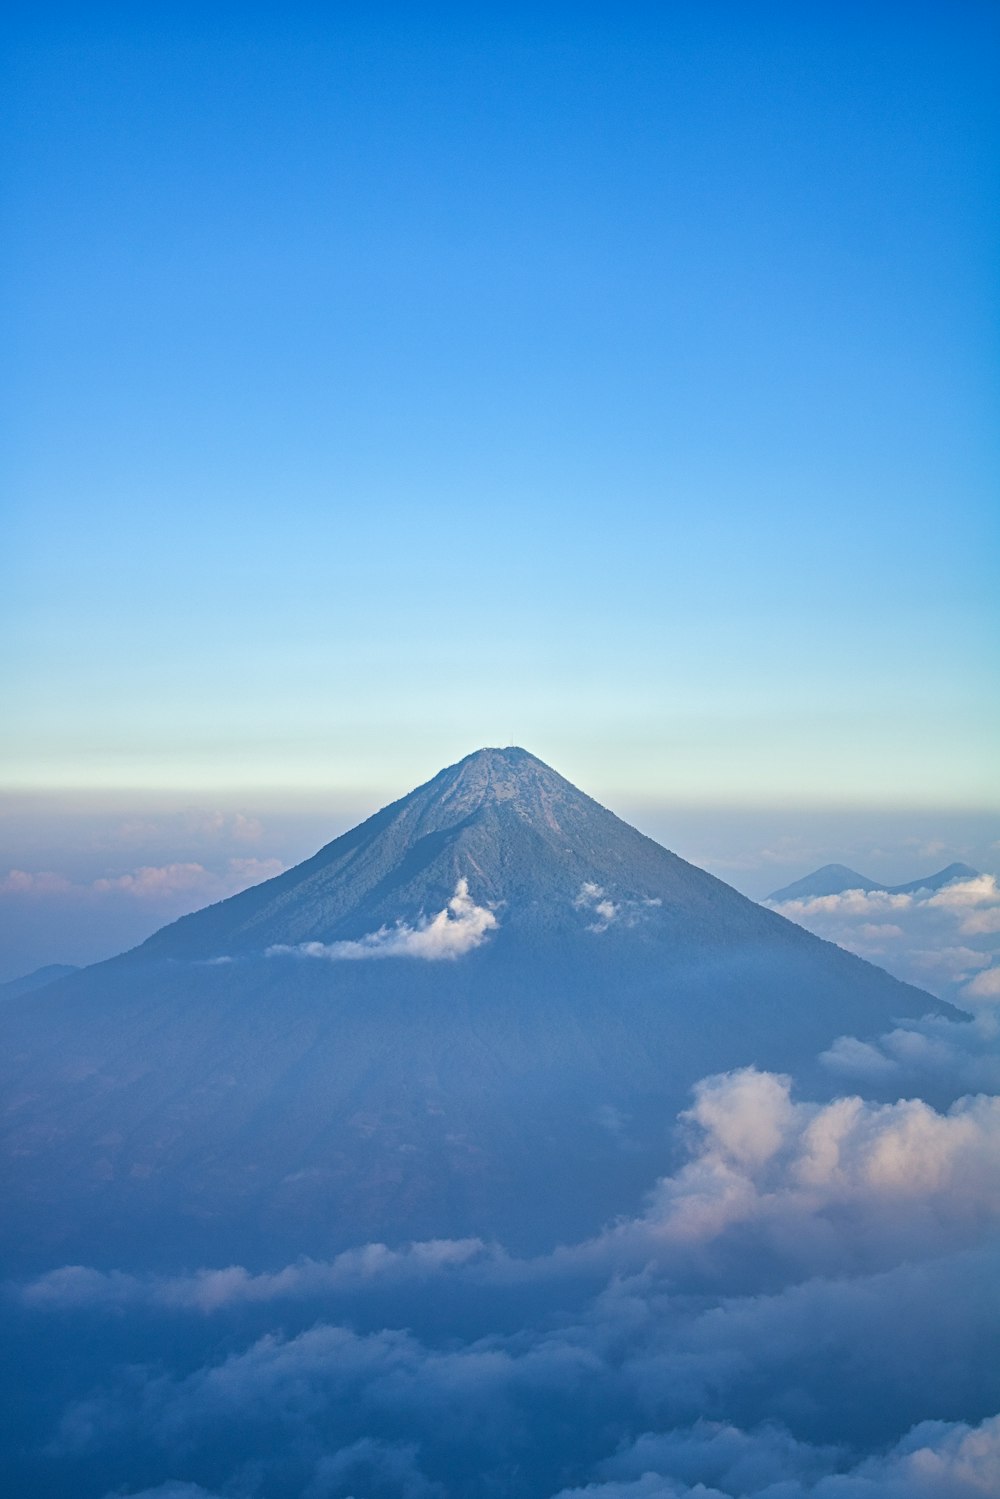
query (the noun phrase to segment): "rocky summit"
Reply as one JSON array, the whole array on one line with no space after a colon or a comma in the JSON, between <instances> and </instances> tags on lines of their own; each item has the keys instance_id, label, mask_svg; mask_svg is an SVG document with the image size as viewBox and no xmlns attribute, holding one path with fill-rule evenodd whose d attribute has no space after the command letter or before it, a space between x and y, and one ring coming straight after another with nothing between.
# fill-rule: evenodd
<instances>
[{"instance_id":1,"label":"rocky summit","mask_svg":"<svg viewBox=\"0 0 1000 1499\"><path fill-rule=\"evenodd\" d=\"M278 877L169 925L134 950L3 1004L3 1146L7 1209L2 1245L7 1265L160 1263L166 1251L190 1264L325 1254L361 1241L475 1235L531 1250L597 1230L612 1215L634 1209L643 1190L672 1160L671 1120L700 1076L741 1065L803 1071L839 1034L874 1035L900 1017L948 1007L765 909L636 831L521 748L480 749Z\"/></svg>"}]
</instances>

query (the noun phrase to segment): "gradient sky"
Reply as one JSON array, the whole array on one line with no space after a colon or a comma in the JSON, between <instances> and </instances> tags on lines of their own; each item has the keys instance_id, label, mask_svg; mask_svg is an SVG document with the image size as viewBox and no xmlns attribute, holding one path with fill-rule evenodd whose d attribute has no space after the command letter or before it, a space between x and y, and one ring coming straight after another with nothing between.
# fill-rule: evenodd
<instances>
[{"instance_id":1,"label":"gradient sky","mask_svg":"<svg viewBox=\"0 0 1000 1499\"><path fill-rule=\"evenodd\" d=\"M6 91L5 367L7 530L2 577L7 717L0 782L8 791L380 788L395 796L481 743L522 743L589 788L628 787L634 798L996 808L996 766L997 8L949 4L395 6L15 7Z\"/></svg>"}]
</instances>

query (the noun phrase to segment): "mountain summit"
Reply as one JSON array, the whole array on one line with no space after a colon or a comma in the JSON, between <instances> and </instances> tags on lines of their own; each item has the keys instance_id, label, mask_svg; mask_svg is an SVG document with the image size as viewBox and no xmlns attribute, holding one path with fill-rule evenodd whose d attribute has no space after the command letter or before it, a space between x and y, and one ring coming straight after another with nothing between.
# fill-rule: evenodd
<instances>
[{"instance_id":1,"label":"mountain summit","mask_svg":"<svg viewBox=\"0 0 1000 1499\"><path fill-rule=\"evenodd\" d=\"M479 1235L530 1249L596 1230L609 1216L634 1209L642 1190L670 1164L669 1123L699 1076L745 1064L799 1071L840 1034L876 1034L898 1017L948 1007L765 909L630 827L523 749L480 749L277 878L167 926L135 950L2 1006L4 1080L10 1100L1 1147L10 1183L4 1241L9 1263L159 1261L167 1243L189 1263L318 1255L367 1239Z\"/></svg>"},{"instance_id":2,"label":"mountain summit","mask_svg":"<svg viewBox=\"0 0 1000 1499\"><path fill-rule=\"evenodd\" d=\"M379 931L419 930L432 914L446 912L461 884L461 899L492 913L490 928L505 948L515 940L566 940L613 927L637 940L681 942L744 940L748 930L774 932L773 918L713 877L682 860L635 830L522 748L479 749L280 876L162 929L132 954L138 961L158 957L207 960L266 953L271 949L363 942L372 956L389 949L374 940ZM406 955L406 944L396 943L395 955Z\"/></svg>"}]
</instances>

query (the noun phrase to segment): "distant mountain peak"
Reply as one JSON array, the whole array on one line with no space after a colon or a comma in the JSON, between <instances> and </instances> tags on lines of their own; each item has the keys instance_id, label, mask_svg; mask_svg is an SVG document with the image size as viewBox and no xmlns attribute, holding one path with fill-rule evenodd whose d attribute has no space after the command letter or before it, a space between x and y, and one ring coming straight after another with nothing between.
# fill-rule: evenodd
<instances>
[{"instance_id":1,"label":"distant mountain peak","mask_svg":"<svg viewBox=\"0 0 1000 1499\"><path fill-rule=\"evenodd\" d=\"M840 894L848 890L860 890L869 892L878 888L877 882L840 863L832 863L823 866L789 885L771 893L766 899L777 904L792 900L811 898Z\"/></svg>"},{"instance_id":2,"label":"distant mountain peak","mask_svg":"<svg viewBox=\"0 0 1000 1499\"><path fill-rule=\"evenodd\" d=\"M867 893L880 892L896 895L914 894L922 890L938 890L958 881L979 878L979 871L961 862L955 862L932 874L903 884L892 886L873 880L841 864L828 864L766 897L768 902L778 905L790 901L842 894L849 890L860 890Z\"/></svg>"},{"instance_id":3,"label":"distant mountain peak","mask_svg":"<svg viewBox=\"0 0 1000 1499\"><path fill-rule=\"evenodd\" d=\"M27 974L0 984L0 998L14 998L33 991L39 990L79 971L79 966L55 963L43 966Z\"/></svg>"},{"instance_id":4,"label":"distant mountain peak","mask_svg":"<svg viewBox=\"0 0 1000 1499\"><path fill-rule=\"evenodd\" d=\"M893 894L910 894L922 890L938 890L956 882L980 878L979 871L962 862L953 862L944 868L930 875L896 886L888 887Z\"/></svg>"}]
</instances>

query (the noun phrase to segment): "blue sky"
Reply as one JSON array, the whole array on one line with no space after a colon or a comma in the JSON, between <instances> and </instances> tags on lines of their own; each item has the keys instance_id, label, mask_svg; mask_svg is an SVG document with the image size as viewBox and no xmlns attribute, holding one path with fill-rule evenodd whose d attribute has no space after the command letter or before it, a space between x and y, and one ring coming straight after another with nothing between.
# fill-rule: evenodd
<instances>
[{"instance_id":1,"label":"blue sky","mask_svg":"<svg viewBox=\"0 0 1000 1499\"><path fill-rule=\"evenodd\" d=\"M5 409L16 438L3 461L9 513L2 582L9 717L0 781L8 791L324 792L397 794L479 744L521 742L591 789L624 787L639 800L996 808L997 15L991 5L462 7L84 8L21 11L8 41Z\"/></svg>"}]
</instances>

